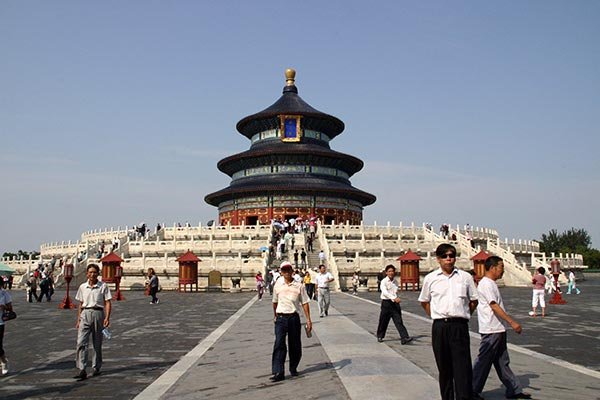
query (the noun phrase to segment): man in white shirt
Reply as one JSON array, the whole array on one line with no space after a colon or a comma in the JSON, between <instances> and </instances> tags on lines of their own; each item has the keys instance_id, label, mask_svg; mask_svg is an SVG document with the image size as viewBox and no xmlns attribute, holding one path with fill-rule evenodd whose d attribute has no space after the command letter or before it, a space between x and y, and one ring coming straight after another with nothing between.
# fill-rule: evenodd
<instances>
[{"instance_id":1,"label":"man in white shirt","mask_svg":"<svg viewBox=\"0 0 600 400\"><path fill-rule=\"evenodd\" d=\"M326 260L325 254L323 250L321 250L318 255L320 264L325 264L325 258Z\"/></svg>"},{"instance_id":2,"label":"man in white shirt","mask_svg":"<svg viewBox=\"0 0 600 400\"><path fill-rule=\"evenodd\" d=\"M294 281L292 277L293 270L292 265L288 262L283 262L280 267L282 276L281 283L275 285L273 293L273 306L275 330L275 340L272 358L272 372L273 376L269 379L275 382L285 380L284 367L287 350L285 342L287 335L290 360L289 361L289 369L292 376L298 376L297 368L302 355L301 332L301 326L299 313L300 303L306 318L306 331L308 336L312 329L312 324L310 316L309 299L306 293L305 287L302 283Z\"/></svg>"},{"instance_id":3,"label":"man in white shirt","mask_svg":"<svg viewBox=\"0 0 600 400\"><path fill-rule=\"evenodd\" d=\"M391 317L401 337L401 344L404 345L414 340L409 335L407 330L403 323L400 304L400 299L397 294L398 289L398 285L395 279L396 270L395 266L390 264L385 267L386 278L383 279L380 284L381 293L380 297L382 301L381 308L377 330L377 341L382 343Z\"/></svg>"},{"instance_id":4,"label":"man in white shirt","mask_svg":"<svg viewBox=\"0 0 600 400\"><path fill-rule=\"evenodd\" d=\"M468 323L471 315L477 306L477 291L472 276L467 272L455 268L456 256L456 247L445 243L438 246L436 250L436 256L440 268L431 272L425 277L419 299L427 314L434 320L432 326L432 346L439 373L439 383L442 400L454 400L471 399L472 391L472 366L471 362L469 328Z\"/></svg>"},{"instance_id":5,"label":"man in white shirt","mask_svg":"<svg viewBox=\"0 0 600 400\"><path fill-rule=\"evenodd\" d=\"M330 304L330 296L329 283L334 281L333 275L326 271L326 266L321 264L319 267L319 272L316 279L318 295L318 303L319 307L320 317L328 316L328 311Z\"/></svg>"},{"instance_id":6,"label":"man in white shirt","mask_svg":"<svg viewBox=\"0 0 600 400\"><path fill-rule=\"evenodd\" d=\"M87 378L86 367L88 356L88 345L91 334L94 353L92 361L93 375L96 376L100 374L102 363L102 341L103 337L102 330L110 325L111 305L111 294L107 285L103 282L98 280L100 270L97 264L89 264L87 268L87 281L81 284L76 295L76 300L80 302L78 310L77 322L76 327L78 331L76 357L76 365L80 372L74 378L79 380L83 380Z\"/></svg>"},{"instance_id":7,"label":"man in white shirt","mask_svg":"<svg viewBox=\"0 0 600 400\"><path fill-rule=\"evenodd\" d=\"M507 349L507 336L504 321L519 335L523 331L520 324L506 313L504 304L495 280L502 278L504 271L503 259L497 256L489 256L485 262L485 274L479 283L478 288L479 302L477 308L478 321L481 338L479 353L475 361L473 369L473 396L475 400L483 399L481 393L484 387L492 365L494 365L499 378L506 387L506 399L530 399L531 395L523 392L520 384L509 365L510 360Z\"/></svg>"}]
</instances>

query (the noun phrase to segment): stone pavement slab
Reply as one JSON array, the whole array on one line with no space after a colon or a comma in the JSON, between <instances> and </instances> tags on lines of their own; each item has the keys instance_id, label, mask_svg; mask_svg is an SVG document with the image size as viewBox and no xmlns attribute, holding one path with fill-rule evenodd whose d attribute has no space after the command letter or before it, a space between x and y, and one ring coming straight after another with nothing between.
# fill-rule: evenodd
<instances>
[{"instance_id":1,"label":"stone pavement slab","mask_svg":"<svg viewBox=\"0 0 600 400\"><path fill-rule=\"evenodd\" d=\"M203 293L185 294L163 292L159 294L161 301L158 305L151 305L142 292L125 292L126 301L113 302L113 315L111 319L112 340L105 342L103 348L104 361L103 374L78 383L71 377L75 374L76 310L59 310L58 305L65 291L57 291L52 302L26 303L24 291L13 290L11 294L18 318L6 324L4 342L4 347L10 362L11 374L0 378L0 400L29 399L131 399L145 388L244 305L254 294Z\"/></svg>"},{"instance_id":2,"label":"stone pavement slab","mask_svg":"<svg viewBox=\"0 0 600 400\"><path fill-rule=\"evenodd\" d=\"M302 359L298 368L300 375L294 378L289 375L288 364L286 359L286 380L273 384L269 379L271 372L271 357L274 338L273 313L269 295L261 302L256 301L176 383L160 398L165 399L196 399L200 398L229 399L247 399L276 400L295 394L305 399L350 399L335 371L335 366L329 360L316 335L311 338L302 337L303 351ZM312 309L316 311L316 303Z\"/></svg>"},{"instance_id":3,"label":"stone pavement slab","mask_svg":"<svg viewBox=\"0 0 600 400\"><path fill-rule=\"evenodd\" d=\"M569 364L550 356L531 351L522 347L509 344L510 348L511 367L527 392L531 393L534 399L600 399L600 373L577 365L572 368ZM433 377L437 380L438 374L431 346L431 321L424 316L424 310L420 315L403 310L403 318L410 335L416 338L410 345L402 346L397 332L391 323L384 343ZM337 293L332 296L332 303L339 312L352 318L355 323L371 333L374 341L379 311L379 303L372 300L358 298L347 294ZM504 390L494 371L492 371L485 386L483 395L487 399L504 399ZM473 361L477 355L479 344L478 334L473 333L471 339L471 352ZM405 308L406 300L401 303ZM401 297L406 296L402 292Z\"/></svg>"}]
</instances>

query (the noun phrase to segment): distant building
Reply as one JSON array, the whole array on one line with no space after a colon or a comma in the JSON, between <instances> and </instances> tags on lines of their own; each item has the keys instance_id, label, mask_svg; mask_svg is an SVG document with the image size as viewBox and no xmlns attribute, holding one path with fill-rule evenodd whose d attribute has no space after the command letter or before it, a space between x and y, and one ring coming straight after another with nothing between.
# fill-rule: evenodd
<instances>
[{"instance_id":1,"label":"distant building","mask_svg":"<svg viewBox=\"0 0 600 400\"><path fill-rule=\"evenodd\" d=\"M377 197L352 186L349 178L363 168L363 162L356 157L331 150L329 142L344 131L344 123L337 118L314 109L301 98L295 85L295 70L288 69L283 94L274 104L262 111L244 118L237 123L237 130L252 141L250 150L222 159L218 164L218 169L231 177L231 185L221 190L207 195L204 201L218 208L220 224L248 225L269 223L273 218L282 219L319 217L324 223L348 221L352 224L361 224L364 207L374 203Z\"/></svg>"}]
</instances>

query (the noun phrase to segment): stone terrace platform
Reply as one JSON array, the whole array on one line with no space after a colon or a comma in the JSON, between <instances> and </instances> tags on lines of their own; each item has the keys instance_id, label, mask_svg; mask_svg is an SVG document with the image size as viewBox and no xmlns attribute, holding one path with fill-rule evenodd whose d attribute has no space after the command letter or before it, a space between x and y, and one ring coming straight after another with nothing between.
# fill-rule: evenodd
<instances>
[{"instance_id":1,"label":"stone terrace platform","mask_svg":"<svg viewBox=\"0 0 600 400\"><path fill-rule=\"evenodd\" d=\"M417 292L402 293L405 324L415 340L412 345L402 346L392 324L384 343L377 343L374 336L379 308L376 293L366 293L357 298L344 293L334 293L329 317L319 318L315 302L311 304L315 333L311 339L303 338L303 356L298 377L275 383L269 382L271 351L273 341L270 296L259 303L253 293L229 294L193 294L161 293L159 305L150 305L147 298L136 292L126 293L127 301L115 303L112 321L113 340L105 342L103 375L80 382L74 381L75 311L58 310L59 291L53 303L26 304L24 292L13 292L18 319L7 323L4 346L11 364L11 374L0 379L0 399L153 399L157 398L170 399L279 399L282 393L296 393L305 399L437 399L437 372L430 345L430 325L416 300ZM600 363L598 358L600 319L600 306L596 304L600 288L600 278L592 278L580 285L583 294L567 296L568 304L560 306L550 305L546 319L528 317L530 290L525 288L503 288L502 292L509 311L525 326L523 335L509 334L511 365L527 391L537 398L600 399ZM486 399L502 399L504 391L492 370L483 394ZM478 335L472 333L472 357L477 353Z\"/></svg>"}]
</instances>

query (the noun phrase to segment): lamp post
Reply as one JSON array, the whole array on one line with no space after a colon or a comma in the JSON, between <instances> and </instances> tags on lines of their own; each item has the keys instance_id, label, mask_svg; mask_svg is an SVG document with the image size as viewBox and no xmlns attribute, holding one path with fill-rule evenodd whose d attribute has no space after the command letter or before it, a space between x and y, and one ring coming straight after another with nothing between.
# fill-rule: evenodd
<instances>
[{"instance_id":1,"label":"lamp post","mask_svg":"<svg viewBox=\"0 0 600 400\"><path fill-rule=\"evenodd\" d=\"M556 289L552 298L550 301L550 304L566 304L566 301L562 297L559 286L558 278L560 274L560 262L556 259L551 261L550 266L551 264L551 272L554 278L555 287Z\"/></svg>"},{"instance_id":2,"label":"lamp post","mask_svg":"<svg viewBox=\"0 0 600 400\"><path fill-rule=\"evenodd\" d=\"M67 289L65 297L62 302L59 306L60 309L72 309L76 307L71 300L69 296L70 286L70 281L72 280L73 276L74 269L73 264L66 264L64 267L64 278L67 283Z\"/></svg>"},{"instance_id":3,"label":"lamp post","mask_svg":"<svg viewBox=\"0 0 600 400\"><path fill-rule=\"evenodd\" d=\"M123 268L121 265L117 265L115 271L116 288L116 292L114 296L113 297L114 300L119 301L125 300L121 293L120 288L120 283L122 276L123 272Z\"/></svg>"}]
</instances>

